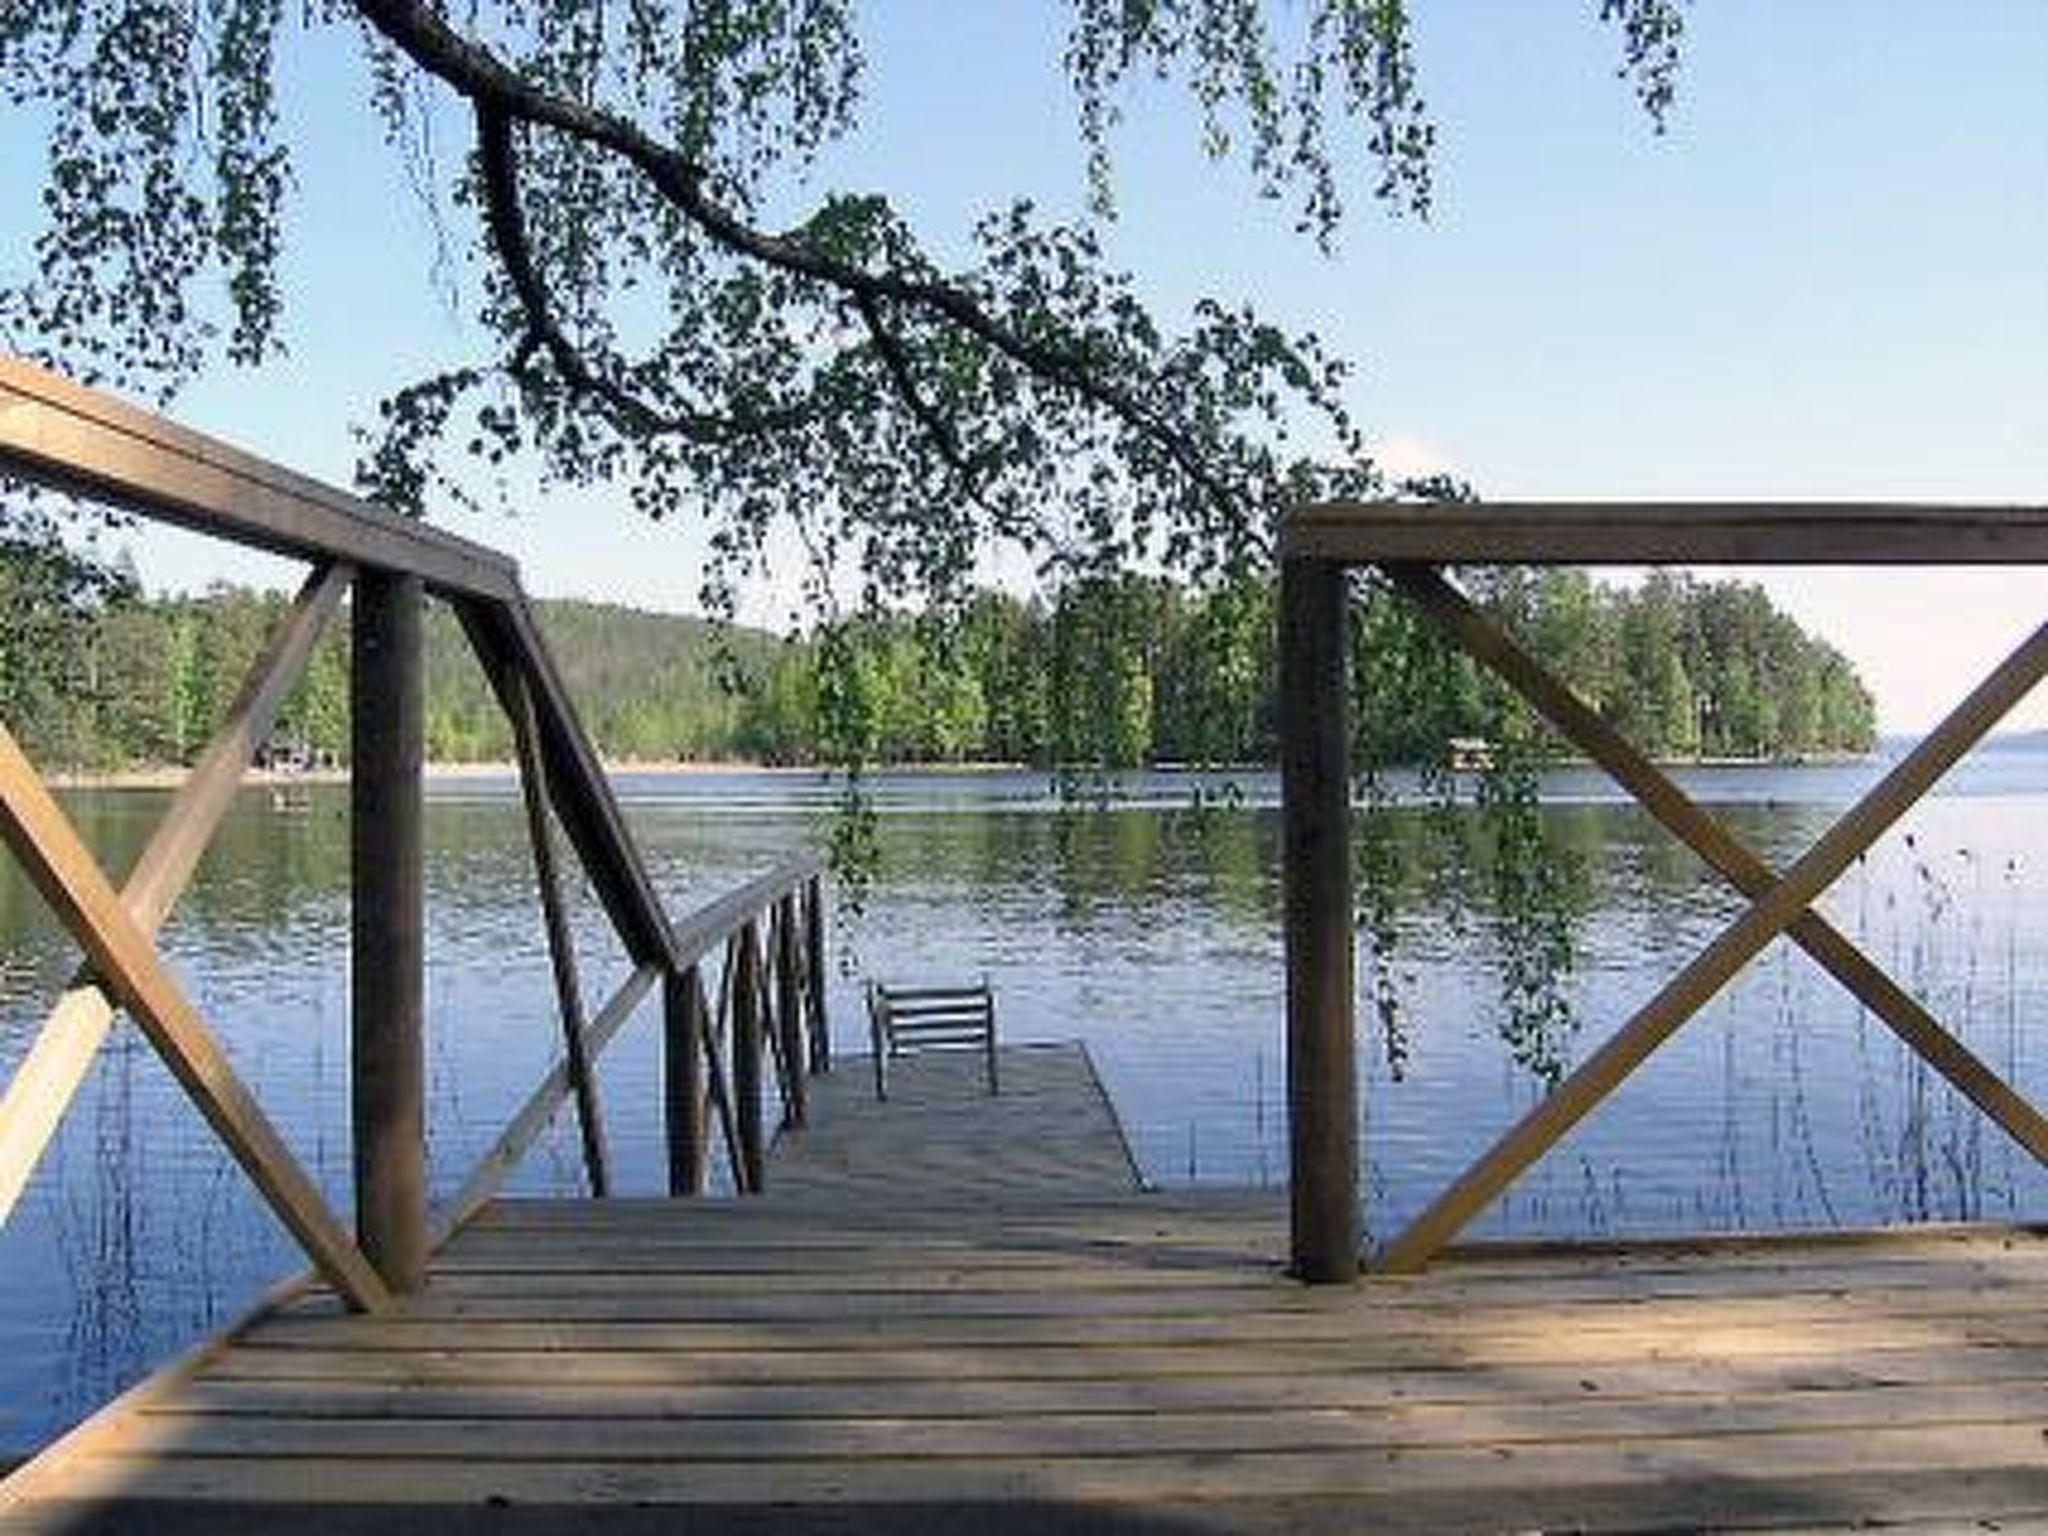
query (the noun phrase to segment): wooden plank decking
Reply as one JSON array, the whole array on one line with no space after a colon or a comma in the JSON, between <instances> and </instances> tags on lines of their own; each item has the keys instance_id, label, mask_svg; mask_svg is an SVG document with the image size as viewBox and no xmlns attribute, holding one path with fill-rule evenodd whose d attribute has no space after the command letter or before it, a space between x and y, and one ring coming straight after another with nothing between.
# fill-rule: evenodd
<instances>
[{"instance_id":1,"label":"wooden plank decking","mask_svg":"<svg viewBox=\"0 0 2048 1536\"><path fill-rule=\"evenodd\" d=\"M879 1101L864 1058L810 1081L810 1122L801 1133L781 1137L775 1148L768 1196L905 1204L996 1198L1130 1194L1139 1187L1139 1172L1090 1058L1078 1045L1014 1045L1001 1050L1000 1094L988 1094L979 1050L928 1051L899 1058L890 1068L890 1099Z\"/></svg>"},{"instance_id":2,"label":"wooden plank decking","mask_svg":"<svg viewBox=\"0 0 2048 1536\"><path fill-rule=\"evenodd\" d=\"M1280 1276L1285 1197L1269 1193L1146 1194L1102 1150L1076 1159L1064 1186L1042 1161L1096 1102L1095 1144L1115 1130L1091 1075L1068 1072L1056 1051L1019 1067L1015 1105L933 1083L868 1117L852 1062L812 1106L817 1127L778 1149L779 1195L750 1202L496 1202L439 1254L430 1291L392 1318L348 1317L324 1294L288 1301L187 1375L142 1392L6 1485L13 1529L164 1532L913 1531L921 1533L1637 1529L2048 1522L2048 1241L2028 1232L1976 1230L1833 1241L1470 1250L1421 1277L1310 1291ZM1014 1155L1030 1174L948 1195L946 1177L984 1173Z\"/></svg>"}]
</instances>

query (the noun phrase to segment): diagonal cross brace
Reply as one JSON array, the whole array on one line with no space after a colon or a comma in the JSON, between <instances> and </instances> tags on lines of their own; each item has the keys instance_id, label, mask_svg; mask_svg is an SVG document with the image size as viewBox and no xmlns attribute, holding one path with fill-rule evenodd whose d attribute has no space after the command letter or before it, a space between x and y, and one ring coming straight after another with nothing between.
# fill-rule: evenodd
<instances>
[{"instance_id":1,"label":"diagonal cross brace","mask_svg":"<svg viewBox=\"0 0 2048 1536\"><path fill-rule=\"evenodd\" d=\"M538 728L531 692L519 669L507 664L499 690L508 704L522 793L564 1039L564 1059L574 1097L587 1179L593 1198L608 1197L610 1181L598 1087L584 1044L584 1007L562 881L549 826L547 772L538 741Z\"/></svg>"},{"instance_id":2,"label":"diagonal cross brace","mask_svg":"<svg viewBox=\"0 0 2048 1536\"><path fill-rule=\"evenodd\" d=\"M389 1292L231 1067L218 1042L156 952L152 940L125 905L10 733L0 725L0 833L48 904L87 953L106 991L129 1011L177 1080L324 1277L357 1309L381 1313L393 1304Z\"/></svg>"},{"instance_id":3,"label":"diagonal cross brace","mask_svg":"<svg viewBox=\"0 0 2048 1536\"><path fill-rule=\"evenodd\" d=\"M1562 733L1601 766L1655 818L1751 900L1760 897L1777 882L1776 872L1691 799L1666 775L1431 567L1393 566L1385 569L1390 581L1420 609L1452 634L1471 656L1492 668ZM2038 1161L2048 1162L2048 1120L1822 915L1810 909L1786 929L1792 939Z\"/></svg>"},{"instance_id":4,"label":"diagonal cross brace","mask_svg":"<svg viewBox=\"0 0 2048 1536\"><path fill-rule=\"evenodd\" d=\"M729 995L731 951L728 946L725 956L728 968L721 978L717 1009L713 1009L700 966L692 966L687 974L702 1025L700 1032L706 1071L706 1092L718 1120L729 1169L737 1190L750 1193L746 1186L728 1072L718 1038L719 1029L726 1026Z\"/></svg>"},{"instance_id":5,"label":"diagonal cross brace","mask_svg":"<svg viewBox=\"0 0 2048 1536\"><path fill-rule=\"evenodd\" d=\"M1790 932L1803 943L1822 929L1840 943L1831 957L1828 938L1820 937L1822 963L1864 997L1866 991L1829 961L1841 961L1889 1005L1902 998L1912 1007L1878 1010L1916 1049L1932 1031L1930 1059L1949 1076L1975 1083L1973 1097L2031 1150L2037 1150L2039 1116L2001 1084L1997 1085L2025 1114L2002 1116L1985 1099L2001 1099L1970 1068L1997 1079L1814 912L1810 905L2048 672L2048 625L2042 626L2006 659L1933 731L1844 814L1780 879L1688 800L1665 778L1597 721L1603 767L1630 769L1623 778L1661 820L1668 811L1721 856L1701 852L1754 899L1750 907L1547 1097L1518 1122L1382 1251L1379 1267L1394 1273L1414 1272L1586 1115L1780 933ZM1447 622L1469 605L1433 571L1399 565L1389 574L1439 619ZM1473 653L1491 666L1516 656L1529 668L1516 684L1541 677L1568 701L1571 696L1475 614L1474 636L1486 645ZM1468 625L1451 625L1462 641Z\"/></svg>"},{"instance_id":6,"label":"diagonal cross brace","mask_svg":"<svg viewBox=\"0 0 2048 1536\"><path fill-rule=\"evenodd\" d=\"M184 888L288 694L302 675L316 643L351 582L352 567L330 563L311 572L264 654L258 657L211 744L188 774L123 886L120 899L144 934L155 934ZM87 967L76 976L50 1014L0 1097L0 1224L6 1221L103 1041L115 1015L115 1004Z\"/></svg>"}]
</instances>

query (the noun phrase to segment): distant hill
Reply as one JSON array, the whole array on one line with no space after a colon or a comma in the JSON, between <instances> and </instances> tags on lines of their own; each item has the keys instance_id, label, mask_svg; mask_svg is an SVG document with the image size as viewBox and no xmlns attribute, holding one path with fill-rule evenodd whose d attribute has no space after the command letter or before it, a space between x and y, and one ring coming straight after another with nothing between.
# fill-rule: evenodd
<instances>
[{"instance_id":1,"label":"distant hill","mask_svg":"<svg viewBox=\"0 0 2048 1536\"><path fill-rule=\"evenodd\" d=\"M766 672L784 643L764 631L737 626L722 627L699 617L653 613L617 605L570 599L537 601L539 624L587 729L606 755L617 759L702 760L732 757L743 726L744 692ZM512 745L502 713L453 615L436 604L427 623L428 754L437 761L493 761L509 757Z\"/></svg>"}]
</instances>

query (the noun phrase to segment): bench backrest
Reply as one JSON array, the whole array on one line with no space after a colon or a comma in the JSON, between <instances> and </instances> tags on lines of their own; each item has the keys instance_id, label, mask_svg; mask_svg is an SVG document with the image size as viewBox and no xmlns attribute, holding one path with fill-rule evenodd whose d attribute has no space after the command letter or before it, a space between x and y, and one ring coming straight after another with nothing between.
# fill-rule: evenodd
<instances>
[{"instance_id":1,"label":"bench backrest","mask_svg":"<svg viewBox=\"0 0 2048 1536\"><path fill-rule=\"evenodd\" d=\"M876 1018L891 1051L907 1048L986 1045L993 1028L993 993L987 982L959 987L891 987L877 983L872 992Z\"/></svg>"}]
</instances>

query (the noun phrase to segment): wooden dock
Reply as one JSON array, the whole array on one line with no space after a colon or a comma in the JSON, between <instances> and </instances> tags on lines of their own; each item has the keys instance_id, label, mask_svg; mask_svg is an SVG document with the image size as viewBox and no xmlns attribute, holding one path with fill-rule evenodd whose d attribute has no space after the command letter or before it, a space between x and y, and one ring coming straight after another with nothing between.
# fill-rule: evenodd
<instances>
[{"instance_id":1,"label":"wooden dock","mask_svg":"<svg viewBox=\"0 0 2048 1536\"><path fill-rule=\"evenodd\" d=\"M1009 1053L1002 1101L938 1064L908 1063L890 1104L873 1104L856 1061L813 1083L813 1130L782 1138L764 1200L494 1201L434 1258L431 1287L390 1317L347 1315L328 1292L303 1290L105 1411L0 1487L0 1529L78 1532L1105 1532L1786 1528L2048 1522L2048 1239L2010 1229L1591 1248L1467 1248L1421 1276L1311 1290L1280 1275L1287 1215L1278 1193L1144 1193L1085 1056L1074 1048Z\"/></svg>"},{"instance_id":2,"label":"wooden dock","mask_svg":"<svg viewBox=\"0 0 2048 1536\"><path fill-rule=\"evenodd\" d=\"M1011 1046L1002 1050L1002 1092L992 1097L984 1089L980 1056L971 1051L931 1052L906 1058L892 1068L889 1099L877 1099L863 1060L811 1080L810 1124L777 1140L769 1197L894 1206L1039 1197L1089 1198L1130 1194L1140 1187L1142 1177L1087 1051L1070 1044Z\"/></svg>"}]
</instances>

